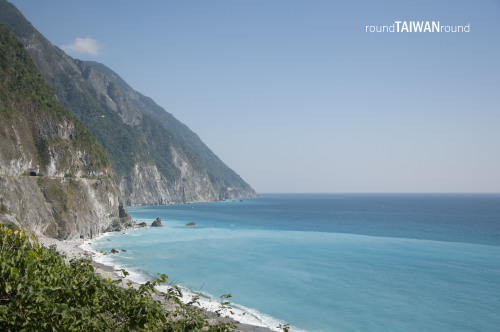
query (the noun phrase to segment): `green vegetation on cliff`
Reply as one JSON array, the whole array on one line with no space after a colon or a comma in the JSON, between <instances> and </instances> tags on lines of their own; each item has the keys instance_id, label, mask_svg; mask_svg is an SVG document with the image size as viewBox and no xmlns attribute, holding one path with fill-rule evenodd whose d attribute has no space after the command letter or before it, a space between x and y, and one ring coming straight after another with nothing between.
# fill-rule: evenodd
<instances>
[{"instance_id":1,"label":"green vegetation on cliff","mask_svg":"<svg viewBox=\"0 0 500 332\"><path fill-rule=\"evenodd\" d=\"M44 78L54 91L60 103L81 121L108 153L119 183L124 178L130 191L135 191L132 180L134 168L137 164L154 165L165 178L172 183L181 179L181 172L177 156L198 174L202 178L208 178L204 188L205 192L213 191L213 198L222 199L238 196L256 195L252 188L237 174L227 166L204 144L196 134L149 98L134 90L109 68L99 63L83 61L71 58L58 48L54 46L33 27L13 5L4 0L0 0L0 21L23 43L34 59ZM158 196L158 192L146 193Z\"/></svg>"},{"instance_id":2,"label":"green vegetation on cliff","mask_svg":"<svg viewBox=\"0 0 500 332\"><path fill-rule=\"evenodd\" d=\"M230 323L220 322L212 325L202 311L191 305L182 304L179 298L181 294L178 288L172 287L168 293L160 294L155 290L155 286L166 283L165 275L146 283L135 289L129 286L120 287L124 280L111 281L96 274L89 260L74 260L67 266L62 256L57 253L54 246L48 248L38 245L35 236L29 238L24 232L14 231L0 226L0 330L5 331L224 331L230 331L234 326ZM164 298L164 300L175 305L175 309L165 310L160 301L153 298L155 294Z\"/></svg>"},{"instance_id":3,"label":"green vegetation on cliff","mask_svg":"<svg viewBox=\"0 0 500 332\"><path fill-rule=\"evenodd\" d=\"M92 78L92 68L86 62L70 58L61 50L55 47L38 32L22 15L13 5L4 0L0 0L0 22L13 32L15 36L25 44L32 44L36 50L32 55L45 80L54 91L60 103L81 121L108 153L113 167L118 177L122 177L131 172L137 162L146 162L157 165L158 169L166 178L173 179L180 177L180 172L173 164L169 149L170 145L181 146L171 133L153 119L146 115L140 119L136 126L125 123L118 110L113 110L107 102L104 92L114 99L124 99L120 89L113 83L109 84L106 91L97 91L91 83ZM194 153L189 154L194 165L202 166Z\"/></svg>"},{"instance_id":4,"label":"green vegetation on cliff","mask_svg":"<svg viewBox=\"0 0 500 332\"><path fill-rule=\"evenodd\" d=\"M30 123L25 124L31 129L40 165L47 165L50 147L56 150L71 148L87 151L93 165L97 169L109 168L110 164L109 157L103 147L99 145L89 132L85 128L81 122L76 119L65 109L60 105L51 89L47 84L29 54L18 40L14 37L10 31L0 24L0 121L12 122L17 119L22 118ZM63 122L73 123L75 135L69 140L62 140L51 137L43 127L50 127L52 123L60 123Z\"/></svg>"}]
</instances>

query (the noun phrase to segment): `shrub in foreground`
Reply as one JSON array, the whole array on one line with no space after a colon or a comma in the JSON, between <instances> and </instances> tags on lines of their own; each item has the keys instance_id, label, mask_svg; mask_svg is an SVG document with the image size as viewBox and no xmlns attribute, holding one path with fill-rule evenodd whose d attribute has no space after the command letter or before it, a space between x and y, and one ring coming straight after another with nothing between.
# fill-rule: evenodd
<instances>
[{"instance_id":1,"label":"shrub in foreground","mask_svg":"<svg viewBox=\"0 0 500 332\"><path fill-rule=\"evenodd\" d=\"M137 290L129 286L119 287L123 280L112 281L94 273L94 269L89 260L80 259L71 261L70 265L66 265L63 258L56 250L55 245L47 248L38 244L35 235L30 237L23 231L13 231L0 224L0 330L5 331L182 331L231 331L235 325L227 321L210 322L205 312L190 304L186 305L180 302L181 293L178 287L171 287L167 293L157 293L155 286L166 283L167 276L163 275L142 285ZM165 310L158 297L163 297L166 302L173 304L169 310ZM226 307L227 302L221 304Z\"/></svg>"}]
</instances>

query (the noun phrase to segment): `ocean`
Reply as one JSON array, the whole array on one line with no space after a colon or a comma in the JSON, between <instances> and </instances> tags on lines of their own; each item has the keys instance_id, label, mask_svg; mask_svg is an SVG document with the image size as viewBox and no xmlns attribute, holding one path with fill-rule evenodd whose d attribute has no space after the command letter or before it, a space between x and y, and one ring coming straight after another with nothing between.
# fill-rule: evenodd
<instances>
[{"instance_id":1,"label":"ocean","mask_svg":"<svg viewBox=\"0 0 500 332\"><path fill-rule=\"evenodd\" d=\"M137 222L145 221L149 224L159 216L164 227L139 229L109 234L92 241L91 249L109 251L113 248L128 250L115 255L98 255L97 260L117 268L125 268L136 281L144 281L162 273L168 274L170 282L181 286L186 293L201 292L204 306L213 308L220 295L230 293L237 320L275 328L281 323L289 323L294 331L500 331L500 194L266 194L261 197L223 202L144 207L129 207L129 212ZM195 222L196 226L185 226L190 222Z\"/></svg>"}]
</instances>

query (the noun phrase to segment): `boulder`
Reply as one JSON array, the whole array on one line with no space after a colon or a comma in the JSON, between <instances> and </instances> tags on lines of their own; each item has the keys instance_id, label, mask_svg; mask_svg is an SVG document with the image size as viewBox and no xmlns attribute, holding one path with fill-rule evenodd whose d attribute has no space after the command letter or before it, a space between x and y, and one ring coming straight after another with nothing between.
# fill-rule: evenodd
<instances>
[{"instance_id":1,"label":"boulder","mask_svg":"<svg viewBox=\"0 0 500 332\"><path fill-rule=\"evenodd\" d=\"M156 227L160 227L162 226L161 222L161 218L159 216L151 225L151 226Z\"/></svg>"},{"instance_id":2,"label":"boulder","mask_svg":"<svg viewBox=\"0 0 500 332\"><path fill-rule=\"evenodd\" d=\"M187 226L194 226L197 224L194 222L190 222L185 225Z\"/></svg>"},{"instance_id":3,"label":"boulder","mask_svg":"<svg viewBox=\"0 0 500 332\"><path fill-rule=\"evenodd\" d=\"M146 222L142 222L138 224L138 227L147 227L147 223Z\"/></svg>"},{"instance_id":4,"label":"boulder","mask_svg":"<svg viewBox=\"0 0 500 332\"><path fill-rule=\"evenodd\" d=\"M117 249L113 248L111 251L111 253L115 254L121 252Z\"/></svg>"}]
</instances>

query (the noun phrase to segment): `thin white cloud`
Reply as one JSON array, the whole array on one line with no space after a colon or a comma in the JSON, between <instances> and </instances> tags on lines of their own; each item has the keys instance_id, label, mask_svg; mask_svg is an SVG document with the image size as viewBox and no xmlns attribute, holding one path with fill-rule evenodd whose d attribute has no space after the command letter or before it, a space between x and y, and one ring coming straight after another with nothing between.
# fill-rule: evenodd
<instances>
[{"instance_id":1,"label":"thin white cloud","mask_svg":"<svg viewBox=\"0 0 500 332\"><path fill-rule=\"evenodd\" d=\"M61 49L68 53L68 52L73 53L86 54L95 55L93 56L99 55L100 50L102 49L102 45L98 41L94 39L89 37L83 38L77 37L72 44L62 45Z\"/></svg>"}]
</instances>

